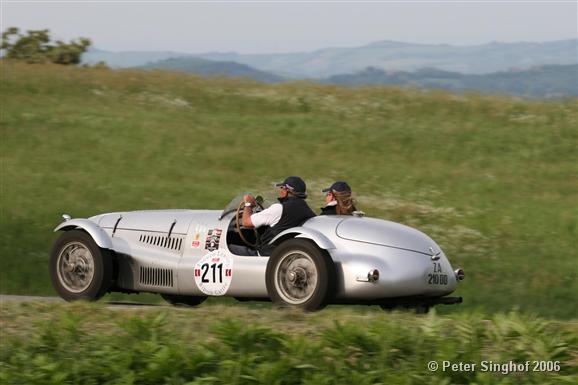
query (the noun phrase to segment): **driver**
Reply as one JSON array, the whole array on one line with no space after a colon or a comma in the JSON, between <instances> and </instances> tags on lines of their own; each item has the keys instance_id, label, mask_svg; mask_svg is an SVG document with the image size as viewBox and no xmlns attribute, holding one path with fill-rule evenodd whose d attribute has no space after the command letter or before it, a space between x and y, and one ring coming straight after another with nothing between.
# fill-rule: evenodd
<instances>
[{"instance_id":1,"label":"driver","mask_svg":"<svg viewBox=\"0 0 578 385\"><path fill-rule=\"evenodd\" d=\"M275 184L279 189L279 203L275 203L265 210L252 214L252 209L256 204L255 198L251 195L244 195L245 207L243 212L242 223L244 227L251 228L259 228L263 226L269 226L260 237L260 243L257 247L257 251L246 246L236 245L229 245L230 251L237 255L271 255L274 246L268 244L276 235L289 228L295 227L300 225L308 219L316 215L310 208L305 201L307 196L305 183L299 176L289 176L281 183Z\"/></svg>"}]
</instances>

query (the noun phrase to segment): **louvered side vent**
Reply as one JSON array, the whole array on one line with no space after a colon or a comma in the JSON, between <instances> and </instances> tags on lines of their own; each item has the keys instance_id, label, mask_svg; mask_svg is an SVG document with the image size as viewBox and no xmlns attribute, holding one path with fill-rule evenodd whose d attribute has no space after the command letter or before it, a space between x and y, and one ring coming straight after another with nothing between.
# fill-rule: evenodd
<instances>
[{"instance_id":1,"label":"louvered side vent","mask_svg":"<svg viewBox=\"0 0 578 385\"><path fill-rule=\"evenodd\" d=\"M143 234L139 236L139 241L143 243L164 248L179 252L181 250L183 239L182 237L177 237L171 236L170 238L166 236L154 235L149 235Z\"/></svg>"},{"instance_id":2,"label":"louvered side vent","mask_svg":"<svg viewBox=\"0 0 578 385\"><path fill-rule=\"evenodd\" d=\"M148 286L167 287L174 287L173 270L167 269L148 267L140 266L140 284Z\"/></svg>"}]
</instances>

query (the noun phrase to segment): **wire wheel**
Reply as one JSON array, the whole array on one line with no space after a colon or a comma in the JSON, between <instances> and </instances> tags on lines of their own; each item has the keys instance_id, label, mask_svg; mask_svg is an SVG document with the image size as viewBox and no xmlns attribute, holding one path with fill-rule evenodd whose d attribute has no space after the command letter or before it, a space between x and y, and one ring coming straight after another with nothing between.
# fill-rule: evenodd
<instances>
[{"instance_id":1,"label":"wire wheel","mask_svg":"<svg viewBox=\"0 0 578 385\"><path fill-rule=\"evenodd\" d=\"M86 290L90 285L94 277L95 265L94 259L89 249L83 244L79 242L72 242L64 246L58 256L57 263L57 274L60 282L70 293L80 293Z\"/></svg>"},{"instance_id":2,"label":"wire wheel","mask_svg":"<svg viewBox=\"0 0 578 385\"><path fill-rule=\"evenodd\" d=\"M314 311L322 308L331 301L335 292L336 282L336 276L334 264L329 254L323 250L319 249L315 243L309 240L301 239L289 239L277 246L274 250L268 262L266 272L266 282L267 290L272 301L276 304L283 307L297 307L307 311Z\"/></svg>"},{"instance_id":3,"label":"wire wheel","mask_svg":"<svg viewBox=\"0 0 578 385\"><path fill-rule=\"evenodd\" d=\"M293 251L281 257L275 269L275 283L277 291L283 300L288 303L294 305L298 305L306 302L313 294L317 286L318 274L315 264L311 257L305 253L300 251Z\"/></svg>"},{"instance_id":4,"label":"wire wheel","mask_svg":"<svg viewBox=\"0 0 578 385\"><path fill-rule=\"evenodd\" d=\"M50 258L49 267L51 279L53 286L60 296L67 301L82 300L94 301L106 293L113 284L113 253L109 250L99 248L90 235L82 230L70 230L61 234L54 244Z\"/></svg>"}]
</instances>

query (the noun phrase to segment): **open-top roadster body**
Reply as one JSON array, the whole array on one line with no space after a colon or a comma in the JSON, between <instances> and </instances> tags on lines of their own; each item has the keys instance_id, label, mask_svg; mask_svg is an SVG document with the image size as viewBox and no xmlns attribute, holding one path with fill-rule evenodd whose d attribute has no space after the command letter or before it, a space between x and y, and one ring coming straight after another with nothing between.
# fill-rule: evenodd
<instances>
[{"instance_id":1,"label":"open-top roadster body","mask_svg":"<svg viewBox=\"0 0 578 385\"><path fill-rule=\"evenodd\" d=\"M107 213L84 219L72 219L68 216L55 230L64 232L55 242L50 259L50 271L53 284L60 296L67 300L95 300L108 292L157 292L173 304L197 305L209 296L231 296L240 299L269 299L278 304L316 310L330 303L376 304L388 309L398 306L427 311L431 305L461 303L461 297L449 297L464 276L463 269L453 270L442 250L430 237L415 229L393 222L360 216L320 216L309 219L300 226L283 231L270 242L276 246L271 256L244 256L232 254L228 249L231 244L253 244L258 241L258 232L238 226L241 197L237 197L223 210L157 210Z\"/></svg>"}]
</instances>

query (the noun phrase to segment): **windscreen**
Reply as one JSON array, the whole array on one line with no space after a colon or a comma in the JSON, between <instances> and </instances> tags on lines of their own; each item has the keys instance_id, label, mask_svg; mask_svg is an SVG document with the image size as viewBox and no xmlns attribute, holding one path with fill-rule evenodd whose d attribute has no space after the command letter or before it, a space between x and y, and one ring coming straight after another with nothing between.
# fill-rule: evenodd
<instances>
[{"instance_id":1,"label":"windscreen","mask_svg":"<svg viewBox=\"0 0 578 385\"><path fill-rule=\"evenodd\" d=\"M242 201L243 201L244 195L249 194L247 193L241 193L237 195L227 204L227 205L223 210L220 219L224 218L227 215L236 211ZM276 200L274 199L265 199L260 195L256 197L259 202L260 200L264 207L268 207L268 202Z\"/></svg>"},{"instance_id":2,"label":"windscreen","mask_svg":"<svg viewBox=\"0 0 578 385\"><path fill-rule=\"evenodd\" d=\"M226 205L226 206L223 210L223 211L220 218L222 219L224 217L228 214L235 211L243 200L245 193L241 193L237 195Z\"/></svg>"}]
</instances>

